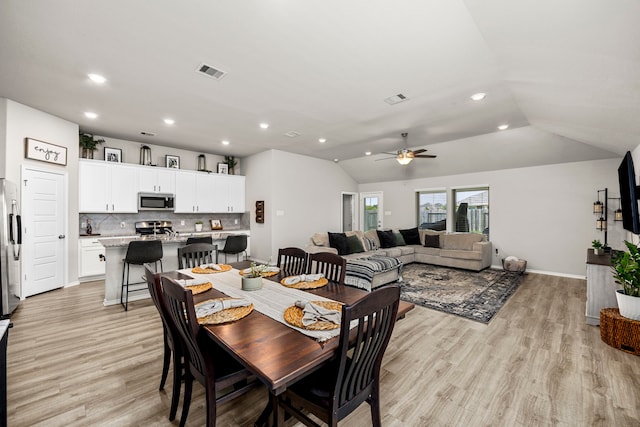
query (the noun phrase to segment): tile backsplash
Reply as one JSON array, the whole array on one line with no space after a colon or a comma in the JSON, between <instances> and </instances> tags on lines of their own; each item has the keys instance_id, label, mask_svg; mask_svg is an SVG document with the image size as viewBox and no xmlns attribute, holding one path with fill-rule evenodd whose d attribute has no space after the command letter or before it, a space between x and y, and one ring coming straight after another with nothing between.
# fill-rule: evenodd
<instances>
[{"instance_id":1,"label":"tile backsplash","mask_svg":"<svg viewBox=\"0 0 640 427\"><path fill-rule=\"evenodd\" d=\"M92 214L87 214L81 213L79 216L80 227L79 234L85 234L87 220L91 220L92 234L99 234L102 236L112 236L135 235L135 222L151 220L165 220L172 221L174 231L186 233L195 231L195 221L202 221L203 225L203 231L210 231L210 219L216 219L221 221L223 230L248 230L250 227L250 212L240 213L196 214L176 214L172 212L157 212L149 211L147 212L135 213L127 214L123 213L103 214L98 213ZM184 225L181 225L181 221L184 221Z\"/></svg>"}]
</instances>

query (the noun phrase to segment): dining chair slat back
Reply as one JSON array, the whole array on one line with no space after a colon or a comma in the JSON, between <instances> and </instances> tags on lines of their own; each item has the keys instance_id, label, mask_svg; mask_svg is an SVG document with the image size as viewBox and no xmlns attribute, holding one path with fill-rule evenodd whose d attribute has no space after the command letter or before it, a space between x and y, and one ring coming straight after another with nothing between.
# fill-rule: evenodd
<instances>
[{"instance_id":1,"label":"dining chair slat back","mask_svg":"<svg viewBox=\"0 0 640 427\"><path fill-rule=\"evenodd\" d=\"M302 249L294 247L288 247L286 248L280 248L278 252L277 267L279 267L282 272L287 275L298 275L305 274L307 269L307 253Z\"/></svg>"},{"instance_id":2,"label":"dining chair slat back","mask_svg":"<svg viewBox=\"0 0 640 427\"><path fill-rule=\"evenodd\" d=\"M144 266L147 285L153 302L160 316L163 326L163 335L164 349L162 375L159 390L163 390L168 375L169 365L173 355L173 378L172 393L169 417L170 422L174 420L177 412L181 386L181 378L183 369L181 340L170 319L162 292L160 276L152 271L150 264L145 264Z\"/></svg>"},{"instance_id":3,"label":"dining chair slat back","mask_svg":"<svg viewBox=\"0 0 640 427\"><path fill-rule=\"evenodd\" d=\"M318 253L312 253L308 255L307 269L307 273L315 274L318 273L323 273L328 280L343 285L344 283L346 271L346 260L339 255L328 252L320 252Z\"/></svg>"},{"instance_id":4,"label":"dining chair slat back","mask_svg":"<svg viewBox=\"0 0 640 427\"><path fill-rule=\"evenodd\" d=\"M178 265L179 269L192 268L205 264L209 264L214 262L217 263L217 246L215 245L204 243L194 243L177 249L178 253Z\"/></svg>"},{"instance_id":5,"label":"dining chair slat back","mask_svg":"<svg viewBox=\"0 0 640 427\"><path fill-rule=\"evenodd\" d=\"M288 388L278 399L278 417L283 409L307 425L313 426L318 425L299 409L302 408L307 410L331 426L336 426L337 422L345 417L366 401L370 404L372 425L377 427L381 425L379 387L380 367L394 327L398 310L400 291L399 286L389 286L374 291L352 305L343 306L339 344L336 361L331 362ZM358 324L350 330L352 322Z\"/></svg>"},{"instance_id":6,"label":"dining chair slat back","mask_svg":"<svg viewBox=\"0 0 640 427\"><path fill-rule=\"evenodd\" d=\"M184 288L171 278L163 276L161 280L163 293L171 320L180 335L185 352L185 391L180 426L183 427L187 417L191 400L193 378L204 386L207 406L207 426L215 426L217 403L223 403L245 393L256 385L255 381L249 382L250 373L221 348L212 342L199 339L200 326L197 321L192 291ZM217 397L217 391L228 391Z\"/></svg>"}]
</instances>

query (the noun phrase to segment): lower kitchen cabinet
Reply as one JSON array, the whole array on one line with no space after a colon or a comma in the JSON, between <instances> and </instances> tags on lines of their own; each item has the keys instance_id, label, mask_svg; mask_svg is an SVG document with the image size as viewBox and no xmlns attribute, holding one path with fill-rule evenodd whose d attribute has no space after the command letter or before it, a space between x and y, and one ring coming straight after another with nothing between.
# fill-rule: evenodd
<instances>
[{"instance_id":1,"label":"lower kitchen cabinet","mask_svg":"<svg viewBox=\"0 0 640 427\"><path fill-rule=\"evenodd\" d=\"M79 238L79 277L82 282L84 277L85 278L95 279L105 275L105 247L95 238Z\"/></svg>"}]
</instances>

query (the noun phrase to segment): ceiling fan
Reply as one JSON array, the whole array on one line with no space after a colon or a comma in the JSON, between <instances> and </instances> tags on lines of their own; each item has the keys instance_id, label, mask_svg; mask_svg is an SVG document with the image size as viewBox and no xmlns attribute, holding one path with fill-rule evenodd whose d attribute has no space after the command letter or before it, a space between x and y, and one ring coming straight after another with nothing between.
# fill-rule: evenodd
<instances>
[{"instance_id":1,"label":"ceiling fan","mask_svg":"<svg viewBox=\"0 0 640 427\"><path fill-rule=\"evenodd\" d=\"M429 150L424 149L412 150L408 149L407 139L408 133L405 132L401 134L404 141L405 148L399 150L395 153L389 152L382 153L396 156L377 160L395 159L402 165L407 165L415 158L436 158L436 155L421 154Z\"/></svg>"}]
</instances>

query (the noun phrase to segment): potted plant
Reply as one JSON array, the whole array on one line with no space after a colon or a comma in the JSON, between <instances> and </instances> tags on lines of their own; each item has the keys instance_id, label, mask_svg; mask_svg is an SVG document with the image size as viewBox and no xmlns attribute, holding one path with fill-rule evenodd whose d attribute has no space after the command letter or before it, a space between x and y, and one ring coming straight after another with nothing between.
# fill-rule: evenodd
<instances>
[{"instance_id":1,"label":"potted plant","mask_svg":"<svg viewBox=\"0 0 640 427\"><path fill-rule=\"evenodd\" d=\"M81 148L81 157L84 158L93 159L93 152L97 149L97 145L105 142L105 139L96 139L93 134L79 132L79 144Z\"/></svg>"},{"instance_id":2,"label":"potted plant","mask_svg":"<svg viewBox=\"0 0 640 427\"><path fill-rule=\"evenodd\" d=\"M603 255L604 253L604 249L603 245L598 239L592 241L592 246L594 250L594 254L597 255Z\"/></svg>"},{"instance_id":3,"label":"potted plant","mask_svg":"<svg viewBox=\"0 0 640 427\"><path fill-rule=\"evenodd\" d=\"M201 232L203 227L203 222L201 221L196 221L195 224L195 231L197 232Z\"/></svg>"},{"instance_id":4,"label":"potted plant","mask_svg":"<svg viewBox=\"0 0 640 427\"><path fill-rule=\"evenodd\" d=\"M224 164L225 162L228 166L229 175L230 174L235 174L235 173L234 169L238 162L236 161L234 156L225 156L225 159Z\"/></svg>"},{"instance_id":5,"label":"potted plant","mask_svg":"<svg viewBox=\"0 0 640 427\"><path fill-rule=\"evenodd\" d=\"M251 291L258 290L262 288L262 274L265 266L261 265L257 265L253 262L252 262L249 269L243 274L242 281L242 290Z\"/></svg>"},{"instance_id":6,"label":"potted plant","mask_svg":"<svg viewBox=\"0 0 640 427\"><path fill-rule=\"evenodd\" d=\"M622 285L623 289L617 290L616 295L619 311L622 316L635 320L640 320L640 249L632 242L624 241L628 251L618 251L612 255L612 269L615 282Z\"/></svg>"}]
</instances>

